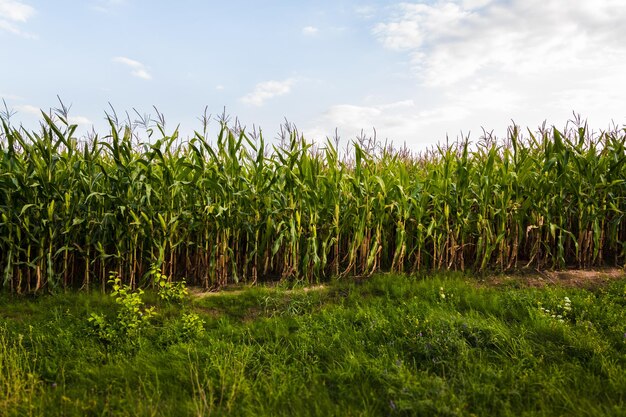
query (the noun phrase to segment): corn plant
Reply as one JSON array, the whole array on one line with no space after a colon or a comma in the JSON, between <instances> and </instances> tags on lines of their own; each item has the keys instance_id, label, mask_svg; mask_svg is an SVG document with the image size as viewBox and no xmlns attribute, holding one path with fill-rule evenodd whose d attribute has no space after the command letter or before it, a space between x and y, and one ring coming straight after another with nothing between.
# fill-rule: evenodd
<instances>
[{"instance_id":1,"label":"corn plant","mask_svg":"<svg viewBox=\"0 0 626 417\"><path fill-rule=\"evenodd\" d=\"M142 118L145 132L140 134L137 125L120 123L115 115L109 115L109 130L89 138L78 138L65 108L42 114L40 130L30 131L11 125L9 112L0 116L0 280L5 290L18 293L77 288L106 290L109 270L132 290L149 284L150 276L167 277L167 285L186 279L186 283L214 289L235 282L253 283L278 279L311 282L349 275L366 276L380 270L411 272L444 269L504 271L517 268L551 268L623 265L626 259L626 129L593 133L578 119L561 130L554 127L525 132L512 125L503 141L485 133L476 144L466 138L416 154L369 138L359 137L342 150L337 139L313 145L288 123L281 131L279 142L266 141L260 131L249 132L224 117L218 119L219 131L214 139L209 138L206 117L202 129L184 140L177 131L167 132L161 116L154 122Z\"/></svg>"}]
</instances>

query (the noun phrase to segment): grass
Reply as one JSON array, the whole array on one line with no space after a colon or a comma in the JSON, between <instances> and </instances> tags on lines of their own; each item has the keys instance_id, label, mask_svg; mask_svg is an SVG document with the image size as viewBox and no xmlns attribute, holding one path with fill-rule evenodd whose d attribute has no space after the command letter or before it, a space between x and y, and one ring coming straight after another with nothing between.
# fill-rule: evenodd
<instances>
[{"instance_id":1,"label":"grass","mask_svg":"<svg viewBox=\"0 0 626 417\"><path fill-rule=\"evenodd\" d=\"M483 415L592 416L623 415L626 388L626 279L592 289L549 287L543 289L479 286L474 278L455 273L421 278L392 274L360 280L337 281L315 290L257 287L190 298L182 304L165 303L151 291L142 295L146 305L156 307L156 315L137 333L106 342L93 333L88 317L94 312L112 319L122 306L111 297L96 293L73 293L33 297L0 296L0 416L41 415L62 416L105 415L127 416L286 415L359 416L363 415L460 416ZM202 322L190 325L184 318L195 314Z\"/></svg>"}]
</instances>

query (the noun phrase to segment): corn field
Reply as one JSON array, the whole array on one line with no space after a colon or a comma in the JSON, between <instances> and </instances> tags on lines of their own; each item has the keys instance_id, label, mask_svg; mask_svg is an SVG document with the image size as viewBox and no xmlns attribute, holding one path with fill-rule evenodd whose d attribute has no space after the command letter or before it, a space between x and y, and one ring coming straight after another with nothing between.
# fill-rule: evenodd
<instances>
[{"instance_id":1,"label":"corn field","mask_svg":"<svg viewBox=\"0 0 626 417\"><path fill-rule=\"evenodd\" d=\"M260 133L249 134L221 120L218 135L211 140L206 129L183 141L177 131L167 134L162 123L148 130L149 138L140 142L131 127L109 119L109 134L80 140L62 112L42 115L41 128L35 132L15 127L3 116L0 137L0 272L4 290L18 293L67 288L103 288L112 270L134 287L146 284L153 266L173 280L185 279L188 284L216 288L231 283L287 279L315 282L333 277L368 275L376 271L410 272L445 269L483 271L504 271L523 267L542 268L585 267L623 264L626 258L626 223L622 220L626 209L626 129L592 135L581 123L559 131L555 128L523 133L514 125L502 142L484 136L476 145L466 140L418 154L386 147L374 141L356 140L344 151L332 140L313 146L293 128L285 129L281 143L267 144Z\"/></svg>"}]
</instances>

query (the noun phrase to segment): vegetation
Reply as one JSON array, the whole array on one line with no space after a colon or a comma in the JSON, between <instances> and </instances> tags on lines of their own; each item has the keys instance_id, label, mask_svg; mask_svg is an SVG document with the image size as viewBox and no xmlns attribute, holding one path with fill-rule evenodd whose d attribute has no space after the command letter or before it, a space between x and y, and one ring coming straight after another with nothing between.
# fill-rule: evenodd
<instances>
[{"instance_id":1,"label":"vegetation","mask_svg":"<svg viewBox=\"0 0 626 417\"><path fill-rule=\"evenodd\" d=\"M590 290L556 287L540 289L524 287L519 279L502 288L477 283L475 278L449 274L425 278L378 274L365 280L342 280L323 287L304 289L257 287L168 302L152 289L138 296L155 313L137 330L113 340L102 338L88 319L91 313L101 314L116 329L123 329L125 305L121 293L104 297L99 293L76 292L27 298L4 294L0 302L0 416L69 416L104 415L127 416L293 415L490 416L596 416L623 415L626 389L626 279Z\"/></svg>"},{"instance_id":2,"label":"vegetation","mask_svg":"<svg viewBox=\"0 0 626 417\"><path fill-rule=\"evenodd\" d=\"M507 138L500 143L487 135L473 146L466 140L417 155L363 139L353 142L343 154L330 138L322 147L307 143L291 125L283 131L281 144L268 146L259 131L248 133L223 119L214 143L208 136L207 117L200 133L185 141L176 132L166 133L162 119L152 124L144 119L147 137L141 142L130 124L119 123L115 115L109 116L110 133L78 140L75 126L67 123L67 109L63 107L52 114L43 113L40 131L29 131L10 125L10 113L3 115L0 142L0 279L6 291L33 292L43 289L106 287L111 270L132 289L150 282L153 265L167 278L209 288L236 282L253 282L280 279L317 282L336 276L369 275L376 271L413 272L428 270L508 270L525 266L538 268L585 267L604 264L623 265L626 259L626 228L623 218L626 207L626 130L591 134L581 122L562 131L550 127L524 136L516 126L510 128Z\"/></svg>"}]
</instances>

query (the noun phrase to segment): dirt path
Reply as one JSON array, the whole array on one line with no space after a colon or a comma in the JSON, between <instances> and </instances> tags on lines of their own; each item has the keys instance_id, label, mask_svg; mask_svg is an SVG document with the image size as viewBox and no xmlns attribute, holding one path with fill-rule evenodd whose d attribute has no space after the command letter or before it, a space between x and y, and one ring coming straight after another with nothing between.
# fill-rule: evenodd
<instances>
[{"instance_id":1,"label":"dirt path","mask_svg":"<svg viewBox=\"0 0 626 417\"><path fill-rule=\"evenodd\" d=\"M597 269L584 269L586 270L575 269L559 271L543 271L521 272L508 275L498 275L485 278L483 282L488 285L499 286L511 285L525 287L543 287L549 285L556 285L568 287L583 288L596 288L616 279L626 278L626 271L621 268L599 268Z\"/></svg>"},{"instance_id":2,"label":"dirt path","mask_svg":"<svg viewBox=\"0 0 626 417\"><path fill-rule=\"evenodd\" d=\"M568 287L593 289L602 286L614 280L626 278L626 270L621 268L598 268L585 270L575 269L556 271L521 271L508 274L491 275L476 281L477 284L489 286L530 287L540 288L550 285L556 285ZM201 298L222 295L239 295L251 287L247 285L228 286L218 291L204 291L201 287L190 288L190 294L195 298ZM314 286L285 290L286 294L299 292L320 291L327 289L329 285L316 285Z\"/></svg>"},{"instance_id":3,"label":"dirt path","mask_svg":"<svg viewBox=\"0 0 626 417\"><path fill-rule=\"evenodd\" d=\"M252 287L248 285L239 285L235 287L227 287L224 289L216 291L205 291L201 288L198 287L190 288L189 287L190 295L195 298L201 298L219 295L232 295L236 296L246 291L247 289ZM312 291L323 291L329 287L326 285L323 284L319 285L314 285L312 286L286 290L283 292L286 294L302 292L306 293ZM259 284L261 286L265 284ZM269 285L268 288L272 288Z\"/></svg>"}]
</instances>

